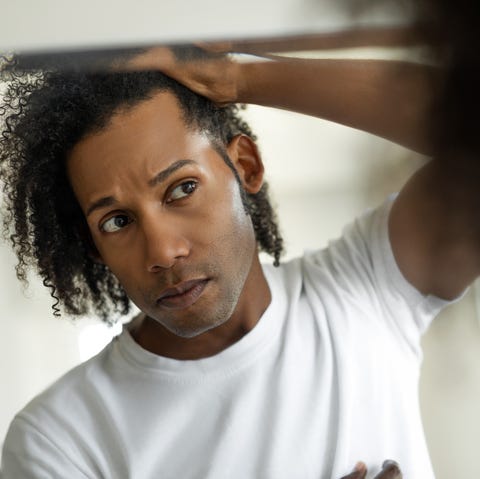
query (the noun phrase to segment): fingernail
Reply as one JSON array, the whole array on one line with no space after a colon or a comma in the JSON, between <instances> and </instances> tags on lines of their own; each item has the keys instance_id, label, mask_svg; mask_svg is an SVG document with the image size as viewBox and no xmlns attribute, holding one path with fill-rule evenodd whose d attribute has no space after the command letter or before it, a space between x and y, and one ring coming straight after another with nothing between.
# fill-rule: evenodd
<instances>
[{"instance_id":1,"label":"fingernail","mask_svg":"<svg viewBox=\"0 0 480 479\"><path fill-rule=\"evenodd\" d=\"M360 461L358 462L357 462L354 468L353 472L362 472L366 470L366 464Z\"/></svg>"},{"instance_id":2,"label":"fingernail","mask_svg":"<svg viewBox=\"0 0 480 479\"><path fill-rule=\"evenodd\" d=\"M385 469L391 467L395 467L399 468L399 464L396 461L392 460L388 459L390 460L385 460L382 465L382 468Z\"/></svg>"}]
</instances>

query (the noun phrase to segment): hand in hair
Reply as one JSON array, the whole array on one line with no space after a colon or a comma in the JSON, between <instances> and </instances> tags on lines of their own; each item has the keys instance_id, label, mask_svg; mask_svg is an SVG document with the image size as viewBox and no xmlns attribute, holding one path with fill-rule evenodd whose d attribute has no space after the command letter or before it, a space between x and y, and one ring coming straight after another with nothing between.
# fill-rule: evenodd
<instances>
[{"instance_id":1,"label":"hand in hair","mask_svg":"<svg viewBox=\"0 0 480 479\"><path fill-rule=\"evenodd\" d=\"M265 55L237 62L222 51L241 51L237 44L207 44L207 49L196 46L172 47L154 47L116 66L121 69L132 70L160 70L195 92L219 104L238 103L249 103L283 109L318 117L368 132L424 154L431 153L429 129L431 93L436 77L436 69L414 63L393 61L337 59L307 59Z\"/></svg>"},{"instance_id":2,"label":"hand in hair","mask_svg":"<svg viewBox=\"0 0 480 479\"><path fill-rule=\"evenodd\" d=\"M206 49L191 45L187 46L167 47L153 47L125 62L115 65L116 70L159 70L198 94L204 96L218 104L234 103L238 101L241 78L239 64L229 58L228 54L218 51L218 46ZM228 45L222 44L226 49Z\"/></svg>"},{"instance_id":3,"label":"hand in hair","mask_svg":"<svg viewBox=\"0 0 480 479\"><path fill-rule=\"evenodd\" d=\"M258 79L257 74L247 77L248 70L242 69L242 64L233 60L229 53L255 55L248 59L246 63L255 63L259 61L280 58L271 55L276 52L286 53L290 51L323 50L368 46L404 46L418 43L419 39L415 28L404 26L402 27L374 27L351 29L309 35L291 36L284 38L269 38L228 41L200 42L193 44L168 47L162 46L149 48L133 58L116 65L120 70L159 70L199 94L204 96L217 103L222 104L237 102L249 103L248 88L252 89Z\"/></svg>"}]
</instances>

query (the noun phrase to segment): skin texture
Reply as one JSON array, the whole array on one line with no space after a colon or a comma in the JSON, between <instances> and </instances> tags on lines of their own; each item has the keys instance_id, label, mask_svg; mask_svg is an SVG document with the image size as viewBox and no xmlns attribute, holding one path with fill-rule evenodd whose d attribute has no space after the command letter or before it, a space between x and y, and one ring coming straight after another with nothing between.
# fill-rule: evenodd
<instances>
[{"instance_id":1,"label":"skin texture","mask_svg":"<svg viewBox=\"0 0 480 479\"><path fill-rule=\"evenodd\" d=\"M153 48L131 62L132 67L159 69L200 94L219 102L237 101L290 110L318 117L363 130L427 155L434 154L439 148L433 142L432 130L436 120L432 118L432 106L441 86L443 69L413 63L396 61L308 59L269 57L269 61L237 63L225 57L210 60L180 61L166 49ZM480 206L478 195L478 163L475 155L462 155L462 148L449 153L445 152L417 172L402 190L394 203L389 220L389 231L392 247L398 266L409 282L425 295L433 295L449 300L457 298L480 274L480 229L477 225Z\"/></svg>"},{"instance_id":2,"label":"skin texture","mask_svg":"<svg viewBox=\"0 0 480 479\"><path fill-rule=\"evenodd\" d=\"M75 145L68 158L68 174L73 190L86 217L93 242L98 252L98 260L106 264L119 280L128 295L144 314L132 323L132 334L140 345L151 352L180 359L192 359L209 356L226 348L254 327L270 302L270 292L259 263L253 226L241 200L239 185L232 172L206 136L185 125L176 100L170 93L162 92L128 109L120 110L100 132L85 138ZM263 167L255 145L247 136L239 135L225 148L239 175L245 190L253 194L261 188Z\"/></svg>"}]
</instances>

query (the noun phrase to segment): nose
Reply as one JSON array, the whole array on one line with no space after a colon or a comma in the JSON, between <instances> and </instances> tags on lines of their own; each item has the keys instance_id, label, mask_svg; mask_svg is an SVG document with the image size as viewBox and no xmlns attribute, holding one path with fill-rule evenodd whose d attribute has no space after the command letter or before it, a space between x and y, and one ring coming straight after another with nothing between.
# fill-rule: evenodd
<instances>
[{"instance_id":1,"label":"nose","mask_svg":"<svg viewBox=\"0 0 480 479\"><path fill-rule=\"evenodd\" d=\"M157 215L143 222L143 227L145 258L147 270L154 273L166 269L173 267L181 258L189 257L191 245L183 233L181 226L178 222L168 220L168 218L159 218Z\"/></svg>"}]
</instances>

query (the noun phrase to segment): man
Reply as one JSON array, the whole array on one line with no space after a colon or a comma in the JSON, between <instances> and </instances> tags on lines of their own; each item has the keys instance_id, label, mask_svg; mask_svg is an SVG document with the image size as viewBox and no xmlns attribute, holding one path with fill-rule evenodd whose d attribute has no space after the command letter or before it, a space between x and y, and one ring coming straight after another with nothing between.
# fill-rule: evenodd
<instances>
[{"instance_id":1,"label":"man","mask_svg":"<svg viewBox=\"0 0 480 479\"><path fill-rule=\"evenodd\" d=\"M275 268L259 264L257 245L278 258L282 244L262 186L263 166L252 136L231 107L222 109L214 103L249 102L297 110L363 129L426 153L429 147L426 125L431 71L415 65L381 62L279 60L241 65L224 59L214 63L177 64L168 51L153 50L132 60L129 67L149 70L157 64L171 76L214 101L205 100L158 73L44 74L27 92L2 141L7 200L22 277L27 262L33 260L55 299L69 312L80 314L93 308L106 320L112 320L112 310L127 312L130 298L142 311L101 354L72 371L27 406L12 422L4 447L3 466L6 477L298 477L344 477L360 457L376 474L385 456L397 459L408 478L432 478L417 403L420 334L447 301L457 298L478 273L478 248L467 198L451 187L447 204L440 186L446 185L439 163L431 163L418 172L397 197L359 219L332 246ZM379 477L397 477L398 467L389 463ZM350 477L365 477L366 469L361 464Z\"/></svg>"}]
</instances>

